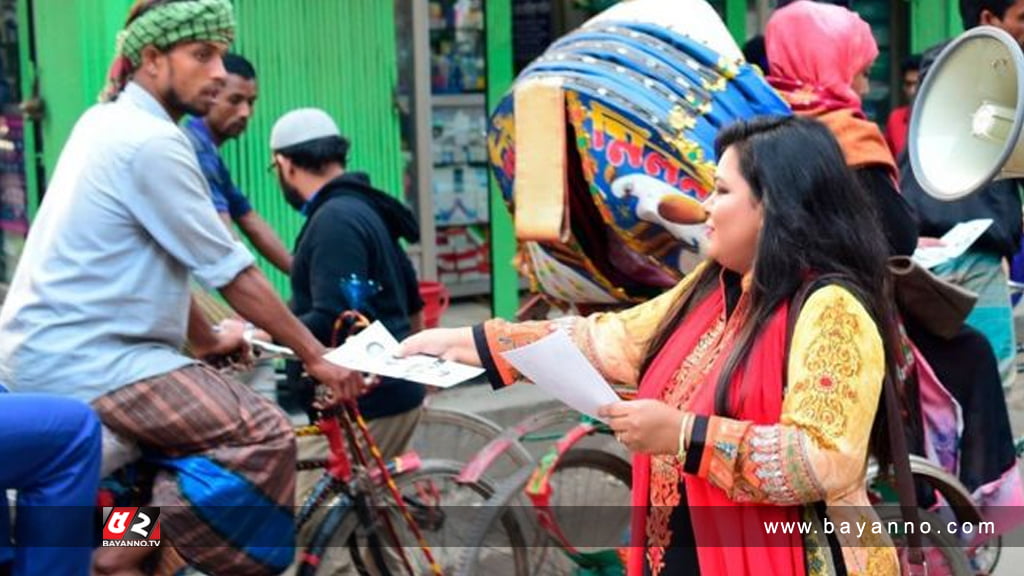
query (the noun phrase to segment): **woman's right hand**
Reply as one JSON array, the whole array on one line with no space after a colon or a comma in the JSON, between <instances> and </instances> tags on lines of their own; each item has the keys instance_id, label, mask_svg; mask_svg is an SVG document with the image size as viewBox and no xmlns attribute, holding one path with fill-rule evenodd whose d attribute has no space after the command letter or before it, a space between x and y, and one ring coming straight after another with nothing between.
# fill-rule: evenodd
<instances>
[{"instance_id":1,"label":"woman's right hand","mask_svg":"<svg viewBox=\"0 0 1024 576\"><path fill-rule=\"evenodd\" d=\"M430 329L414 334L402 342L398 353L400 357L417 354L423 354L474 366L481 366L482 363L473 338L472 327L448 329L450 328Z\"/></svg>"}]
</instances>

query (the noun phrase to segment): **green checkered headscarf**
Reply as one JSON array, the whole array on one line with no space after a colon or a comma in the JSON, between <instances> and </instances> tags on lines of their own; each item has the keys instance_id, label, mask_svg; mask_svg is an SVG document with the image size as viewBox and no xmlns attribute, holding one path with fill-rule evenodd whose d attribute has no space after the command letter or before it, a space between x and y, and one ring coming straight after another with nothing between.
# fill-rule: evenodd
<instances>
[{"instance_id":1,"label":"green checkered headscarf","mask_svg":"<svg viewBox=\"0 0 1024 576\"><path fill-rule=\"evenodd\" d=\"M235 24L231 0L173 0L147 9L118 34L115 56L108 75L108 83L100 97L100 101L112 101L122 91L131 76L140 64L142 51L145 46L150 45L164 51L181 42L207 41L231 44L234 38Z\"/></svg>"}]
</instances>

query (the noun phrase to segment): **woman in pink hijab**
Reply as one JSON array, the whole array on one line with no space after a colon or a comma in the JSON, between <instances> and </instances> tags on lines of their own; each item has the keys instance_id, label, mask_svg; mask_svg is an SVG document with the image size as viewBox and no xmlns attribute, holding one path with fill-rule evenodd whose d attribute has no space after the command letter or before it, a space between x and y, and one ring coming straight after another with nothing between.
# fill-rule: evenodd
<instances>
[{"instance_id":1,"label":"woman in pink hijab","mask_svg":"<svg viewBox=\"0 0 1024 576\"><path fill-rule=\"evenodd\" d=\"M767 24L765 39L769 70L768 80L798 115L813 117L827 125L839 141L848 165L855 171L861 183L876 200L893 255L911 255L917 244L917 226L910 209L900 196L896 184L898 170L880 128L864 116L861 99L869 90L868 73L879 52L869 25L855 13L843 7L803 0L799 0L776 11Z\"/></svg>"},{"instance_id":2,"label":"woman in pink hijab","mask_svg":"<svg viewBox=\"0 0 1024 576\"><path fill-rule=\"evenodd\" d=\"M879 53L869 25L855 13L843 7L808 1L798 1L776 11L768 23L766 31L766 47L770 73L769 81L786 97L796 112L824 111L842 109L861 110L861 97L868 92L868 71Z\"/></svg>"}]
</instances>

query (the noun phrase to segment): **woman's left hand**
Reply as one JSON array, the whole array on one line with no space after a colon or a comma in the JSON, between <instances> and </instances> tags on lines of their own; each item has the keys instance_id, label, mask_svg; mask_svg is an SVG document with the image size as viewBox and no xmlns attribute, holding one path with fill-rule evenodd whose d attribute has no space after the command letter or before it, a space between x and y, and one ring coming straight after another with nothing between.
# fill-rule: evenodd
<instances>
[{"instance_id":1,"label":"woman's left hand","mask_svg":"<svg viewBox=\"0 0 1024 576\"><path fill-rule=\"evenodd\" d=\"M618 402L601 407L597 414L606 421L615 433L617 439L632 452L655 454L674 454L678 453L679 433L684 413L657 400L646 399L640 400Z\"/></svg>"}]
</instances>

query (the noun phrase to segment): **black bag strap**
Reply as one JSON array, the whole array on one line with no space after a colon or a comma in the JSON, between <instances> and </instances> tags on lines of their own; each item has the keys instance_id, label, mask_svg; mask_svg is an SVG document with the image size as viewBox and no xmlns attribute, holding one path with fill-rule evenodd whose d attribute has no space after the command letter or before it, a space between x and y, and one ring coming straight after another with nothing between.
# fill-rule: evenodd
<instances>
[{"instance_id":1,"label":"black bag strap","mask_svg":"<svg viewBox=\"0 0 1024 576\"><path fill-rule=\"evenodd\" d=\"M910 465L909 455L899 402L899 396L893 376L887 371L883 386L883 394L887 416L887 424L891 455L895 476L897 493L902 515L906 522L911 522L914 528L906 534L909 568L909 575L927 574L922 545L916 492Z\"/></svg>"},{"instance_id":2,"label":"black bag strap","mask_svg":"<svg viewBox=\"0 0 1024 576\"><path fill-rule=\"evenodd\" d=\"M906 535L907 545L907 559L910 566L908 574L912 576L928 574L923 554L916 492L911 467L897 385L887 361L883 383L882 398L883 407L886 411L887 426L896 484L896 490L903 520L915 527ZM807 299L815 290L828 284L843 284L844 277L839 274L825 274L814 278L804 283L793 296L788 312L785 346L785 359L783 365L783 386L784 394L788 384L788 369L791 342L798 318Z\"/></svg>"}]
</instances>

